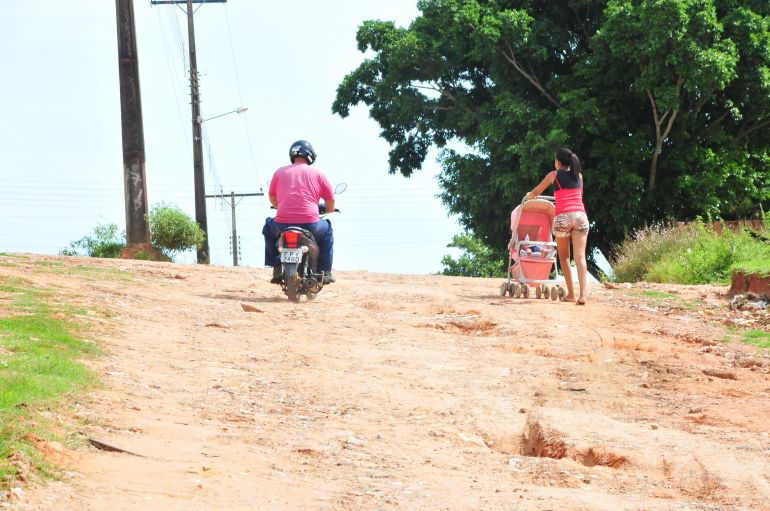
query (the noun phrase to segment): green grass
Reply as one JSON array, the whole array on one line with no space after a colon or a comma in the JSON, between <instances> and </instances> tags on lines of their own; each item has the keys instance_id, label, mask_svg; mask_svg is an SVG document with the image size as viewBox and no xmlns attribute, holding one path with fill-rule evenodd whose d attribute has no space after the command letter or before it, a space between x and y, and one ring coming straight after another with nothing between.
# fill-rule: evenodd
<instances>
[{"instance_id":1,"label":"green grass","mask_svg":"<svg viewBox=\"0 0 770 511\"><path fill-rule=\"evenodd\" d=\"M99 350L95 344L78 339L76 335L82 328L71 319L79 310L69 307L51 305L49 297L42 291L33 289L30 283L21 279L0 277L0 344L0 489L9 487L17 476L19 468L9 458L21 456L29 460L38 472L49 476L53 469L46 464L31 442L30 434L51 439L52 432L45 430L44 422L36 411L45 406L52 406L64 395L88 388L96 383L95 375L79 361L98 354Z\"/></svg>"},{"instance_id":2,"label":"green grass","mask_svg":"<svg viewBox=\"0 0 770 511\"><path fill-rule=\"evenodd\" d=\"M755 346L762 348L770 348L770 333L765 331L757 330L746 330L741 333L741 339L743 343Z\"/></svg>"},{"instance_id":3,"label":"green grass","mask_svg":"<svg viewBox=\"0 0 770 511\"><path fill-rule=\"evenodd\" d=\"M69 274L90 277L94 280L100 279L131 280L134 276L130 273L119 269L85 265L70 265L62 261L34 260L31 265L42 268L55 274ZM0 261L0 267L19 267L18 263L10 261ZM12 254L4 254L0 253L0 256L5 256L12 259L30 259L29 256L24 256Z\"/></svg>"},{"instance_id":4,"label":"green grass","mask_svg":"<svg viewBox=\"0 0 770 511\"><path fill-rule=\"evenodd\" d=\"M749 269L751 273L770 274L770 245L744 231L736 232L726 230L721 235L697 221L684 226L672 226L658 225L641 229L621 244L613 254L613 269L618 281L646 281L679 284L728 284L734 271L740 268Z\"/></svg>"},{"instance_id":5,"label":"green grass","mask_svg":"<svg viewBox=\"0 0 770 511\"><path fill-rule=\"evenodd\" d=\"M679 309L692 310L697 310L699 306L698 302L685 299L673 294L654 290L645 290L641 291L637 290L625 290L624 294L641 297L653 302L658 303L664 302L668 305Z\"/></svg>"},{"instance_id":6,"label":"green grass","mask_svg":"<svg viewBox=\"0 0 770 511\"><path fill-rule=\"evenodd\" d=\"M79 275L93 278L94 279L101 279L105 278L110 279L125 280L129 280L133 278L132 274L128 272L114 268L107 268L84 265L75 265L75 266L54 269L52 273Z\"/></svg>"},{"instance_id":7,"label":"green grass","mask_svg":"<svg viewBox=\"0 0 770 511\"><path fill-rule=\"evenodd\" d=\"M24 259L29 257L27 256L21 256L16 254L6 253L2 252L4 253L0 253L0 257L11 259ZM0 267L18 267L19 265L18 263L8 260L9 261L0 261Z\"/></svg>"},{"instance_id":8,"label":"green grass","mask_svg":"<svg viewBox=\"0 0 770 511\"><path fill-rule=\"evenodd\" d=\"M654 299L680 299L675 295L664 292L651 290L647 290L642 292L643 296Z\"/></svg>"},{"instance_id":9,"label":"green grass","mask_svg":"<svg viewBox=\"0 0 770 511\"><path fill-rule=\"evenodd\" d=\"M769 256L744 261L734 264L732 269L735 271L739 271L748 274L756 274L763 277L770 276L770 254Z\"/></svg>"},{"instance_id":10,"label":"green grass","mask_svg":"<svg viewBox=\"0 0 770 511\"><path fill-rule=\"evenodd\" d=\"M50 267L62 267L66 265L61 261L54 261L38 260L33 263L35 266Z\"/></svg>"}]
</instances>

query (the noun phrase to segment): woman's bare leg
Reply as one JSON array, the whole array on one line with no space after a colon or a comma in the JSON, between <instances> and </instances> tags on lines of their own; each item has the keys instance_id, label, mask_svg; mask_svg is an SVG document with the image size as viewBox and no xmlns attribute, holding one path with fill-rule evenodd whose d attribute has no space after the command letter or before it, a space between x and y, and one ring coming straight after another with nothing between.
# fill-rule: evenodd
<instances>
[{"instance_id":1,"label":"woman's bare leg","mask_svg":"<svg viewBox=\"0 0 770 511\"><path fill-rule=\"evenodd\" d=\"M563 273L568 292L565 300L570 301L574 301L575 299L570 263L570 237L557 237L556 239L561 269Z\"/></svg>"},{"instance_id":2,"label":"woman's bare leg","mask_svg":"<svg viewBox=\"0 0 770 511\"><path fill-rule=\"evenodd\" d=\"M585 256L587 241L587 233L581 233L573 231L571 235L572 240L573 254L575 261L579 284L579 295L577 301L578 304L586 304L586 291L587 269L586 254Z\"/></svg>"}]
</instances>

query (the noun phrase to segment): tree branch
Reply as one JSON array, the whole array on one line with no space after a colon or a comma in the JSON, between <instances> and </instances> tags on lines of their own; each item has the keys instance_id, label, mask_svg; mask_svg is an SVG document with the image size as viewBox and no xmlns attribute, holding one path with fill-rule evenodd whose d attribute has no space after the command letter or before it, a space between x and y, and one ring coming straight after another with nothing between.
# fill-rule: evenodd
<instances>
[{"instance_id":1,"label":"tree branch","mask_svg":"<svg viewBox=\"0 0 770 511\"><path fill-rule=\"evenodd\" d=\"M652 158L647 188L648 193L652 193L656 185L658 159L662 151L662 147L664 142L671 132L674 122L678 114L679 110L675 109L667 110L662 116L658 113L656 101L651 91L648 88L646 91L652 107L655 127L656 143ZM677 81L677 100L680 94L683 78L679 77ZM668 122L662 133L660 129L668 116Z\"/></svg>"},{"instance_id":2,"label":"tree branch","mask_svg":"<svg viewBox=\"0 0 770 511\"><path fill-rule=\"evenodd\" d=\"M571 9L577 22L584 37L589 48L593 51L593 46L591 37L588 33L585 25L577 10L574 7Z\"/></svg>"},{"instance_id":3,"label":"tree branch","mask_svg":"<svg viewBox=\"0 0 770 511\"><path fill-rule=\"evenodd\" d=\"M527 73L521 65L516 59L513 50L508 42L506 40L505 44L508 50L509 54L502 52L503 57L524 77L537 89L545 96L547 100L557 108L561 108L561 104L549 94L547 90L542 86L537 78L533 74Z\"/></svg>"},{"instance_id":4,"label":"tree branch","mask_svg":"<svg viewBox=\"0 0 770 511\"><path fill-rule=\"evenodd\" d=\"M744 131L736 137L736 141L740 140L744 138L752 132L762 128L766 126L770 125L770 120L767 120L756 125L749 129Z\"/></svg>"}]
</instances>

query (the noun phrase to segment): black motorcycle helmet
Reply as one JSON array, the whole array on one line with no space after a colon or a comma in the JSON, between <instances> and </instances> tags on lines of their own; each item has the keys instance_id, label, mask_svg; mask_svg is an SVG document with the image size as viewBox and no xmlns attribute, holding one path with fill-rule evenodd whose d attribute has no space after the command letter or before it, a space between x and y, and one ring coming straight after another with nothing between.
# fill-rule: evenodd
<instances>
[{"instance_id":1,"label":"black motorcycle helmet","mask_svg":"<svg viewBox=\"0 0 770 511\"><path fill-rule=\"evenodd\" d=\"M310 165L316 160L317 155L312 146L307 140L298 140L291 145L289 153L291 163L294 163L296 157L304 157Z\"/></svg>"}]
</instances>

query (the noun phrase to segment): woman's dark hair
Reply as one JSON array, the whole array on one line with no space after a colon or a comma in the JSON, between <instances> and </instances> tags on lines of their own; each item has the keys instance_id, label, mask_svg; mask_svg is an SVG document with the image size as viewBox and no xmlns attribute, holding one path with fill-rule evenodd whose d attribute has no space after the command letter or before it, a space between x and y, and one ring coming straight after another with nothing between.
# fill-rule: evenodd
<instances>
[{"instance_id":1,"label":"woman's dark hair","mask_svg":"<svg viewBox=\"0 0 770 511\"><path fill-rule=\"evenodd\" d=\"M576 154L567 148L561 148L556 154L555 158L562 164L570 167L570 171L578 175L582 174L582 167L581 163Z\"/></svg>"}]
</instances>

